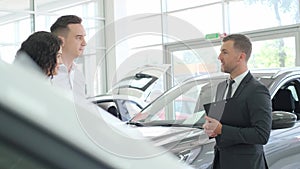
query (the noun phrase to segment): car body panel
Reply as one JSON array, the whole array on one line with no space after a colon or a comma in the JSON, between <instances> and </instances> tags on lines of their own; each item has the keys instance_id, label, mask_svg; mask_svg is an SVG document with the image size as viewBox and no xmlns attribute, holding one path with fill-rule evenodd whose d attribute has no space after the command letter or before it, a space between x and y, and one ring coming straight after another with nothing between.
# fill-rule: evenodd
<instances>
[{"instance_id":1,"label":"car body panel","mask_svg":"<svg viewBox=\"0 0 300 169\"><path fill-rule=\"evenodd\" d=\"M149 140L145 138L135 129L129 127L85 99L80 97L73 93L53 87L43 76L38 76L29 71L13 65L6 64L0 61L0 78L2 83L0 83L0 104L3 109L11 110L10 114L21 119L27 124L31 124L36 129L47 134L42 137L54 138L62 143L66 147L71 147L76 148L77 152L85 157L91 157L95 160L106 164L112 168L122 168L126 169L141 168L186 168L187 166L181 163L172 155L166 152L162 149L153 145ZM21 151L23 144L29 144L33 145L37 141L42 141L38 138L30 138L26 140L19 138ZM63 156L58 153L55 153L57 157L63 160L68 158L73 159L72 154L69 156ZM53 149L44 153L50 156L55 152L60 152L60 150ZM40 147L40 152L47 148L47 142L41 142L46 147ZM15 142L8 137L4 139L10 142ZM0 139L4 138L1 131ZM34 150L27 149L27 151L33 152ZM164 161L164 163L159 162Z\"/></svg>"}]
</instances>

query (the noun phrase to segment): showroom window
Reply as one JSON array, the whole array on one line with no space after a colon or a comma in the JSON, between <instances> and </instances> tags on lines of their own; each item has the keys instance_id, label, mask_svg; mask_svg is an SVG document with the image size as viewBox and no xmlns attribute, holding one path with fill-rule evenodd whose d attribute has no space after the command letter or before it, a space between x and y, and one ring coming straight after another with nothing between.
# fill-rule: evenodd
<instances>
[{"instance_id":1,"label":"showroom window","mask_svg":"<svg viewBox=\"0 0 300 169\"><path fill-rule=\"evenodd\" d=\"M243 33L250 36L253 41L253 52L249 64L249 68L276 67L292 67L299 64L299 40L297 27L300 20L299 13L299 0L284 1L232 0L191 0L187 1L177 0L164 0L156 1L141 0L137 3L124 1L126 5L115 2L115 6L116 22L121 18L130 18L122 26L121 30L128 28L137 21L140 23L151 23L151 26L155 25L155 29L142 32L138 32L139 39L131 38L126 37L131 40L123 40L121 45L116 45L116 70L127 65L131 65L130 69L149 64L171 64L172 68L171 72L174 78L167 82L167 86L171 87L188 77L210 72L220 71L218 56L221 43L220 36L233 33ZM129 62L133 56L143 61L135 64L130 64ZM214 39L204 39L209 34L214 34L218 37ZM151 58L152 53L164 57L159 60L155 57ZM116 77L125 71L115 71ZM150 39L149 33L155 32ZM149 11L149 6L153 6L152 11ZM151 48L158 49L151 53ZM130 17L134 17L133 22L131 22ZM136 27L141 27L141 24L137 24ZM286 31L292 32L287 35ZM160 41L158 36L162 36ZM145 22L149 20L154 22ZM266 33L267 30L272 33Z\"/></svg>"},{"instance_id":2,"label":"showroom window","mask_svg":"<svg viewBox=\"0 0 300 169\"><path fill-rule=\"evenodd\" d=\"M83 19L82 23L85 28L87 36L86 37L87 45L83 56L76 61L79 67L86 74L87 87L87 95L91 96L95 94L104 91L105 86L99 84L99 79L103 79L104 74L97 71L104 72L102 63L106 61L102 61L105 54L106 47L105 49L104 23L105 25L103 0L66 0L62 1L58 0L53 1L45 0L12 0L10 1L0 2L1 5L0 10L0 29L1 33L0 46L0 58L7 63L12 63L15 55L21 44L32 32L39 31L50 31L51 26L59 16L75 14ZM100 76L93 76L96 74Z\"/></svg>"},{"instance_id":3,"label":"showroom window","mask_svg":"<svg viewBox=\"0 0 300 169\"><path fill-rule=\"evenodd\" d=\"M279 67L294 67L296 63L295 37L285 37L281 38L274 38L266 40L258 41L254 41L253 44L253 50L251 58L248 64L250 69L251 68L265 68L270 67L274 68Z\"/></svg>"},{"instance_id":4,"label":"showroom window","mask_svg":"<svg viewBox=\"0 0 300 169\"><path fill-rule=\"evenodd\" d=\"M300 40L299 33L300 24L288 26L246 32L242 33L246 35L251 39L253 46L252 54L248 62L249 69L264 68L293 67L300 65L299 59L300 53ZM203 38L184 42L167 44L165 46L166 51L168 51L166 57L167 57L166 61L172 65L172 69L171 74L173 75L173 79L169 81L168 87L171 87L188 78L193 76L221 71L220 70L220 61L217 59L220 52L221 42L221 38L219 38L208 40Z\"/></svg>"},{"instance_id":5,"label":"showroom window","mask_svg":"<svg viewBox=\"0 0 300 169\"><path fill-rule=\"evenodd\" d=\"M267 0L263 1L251 0L244 0L242 1L235 1L229 2L228 9L228 17L229 23L228 21L229 32L241 32L274 27L279 26L291 25L294 24L299 23L299 0L277 1Z\"/></svg>"},{"instance_id":6,"label":"showroom window","mask_svg":"<svg viewBox=\"0 0 300 169\"><path fill-rule=\"evenodd\" d=\"M214 71L219 68L217 57L221 40L209 39L212 47L202 46L206 34L236 33L241 32L255 37L253 58L250 62L251 67L275 66L288 67L299 65L299 33L293 29L293 34L282 34L279 38L276 33L270 34L260 33L274 30L279 27L286 29L290 26L296 26L300 23L299 8L299 0L280 1L238 0L190 0L186 1L180 0L88 0L12 0L0 2L0 29L2 33L0 41L0 58L6 62L12 63L16 52L21 42L27 38L32 32L40 30L48 30L58 16L66 14L75 14L81 16L87 33L88 46L84 54L86 57L82 58L77 61L86 76L87 82L87 94L90 96L107 92L122 76L131 70L147 64L171 64L176 63L172 71L182 77L188 71L191 75L200 74L203 69ZM267 63L264 54L271 55L274 61L278 58L276 63ZM208 58L203 55L209 50L216 52ZM198 63L207 62L206 65L192 65L192 61ZM182 70L183 65L190 64L184 67L189 70ZM107 4L112 4L112 8L107 8ZM188 45L195 42L195 47ZM259 36L264 37L259 40Z\"/></svg>"}]
</instances>

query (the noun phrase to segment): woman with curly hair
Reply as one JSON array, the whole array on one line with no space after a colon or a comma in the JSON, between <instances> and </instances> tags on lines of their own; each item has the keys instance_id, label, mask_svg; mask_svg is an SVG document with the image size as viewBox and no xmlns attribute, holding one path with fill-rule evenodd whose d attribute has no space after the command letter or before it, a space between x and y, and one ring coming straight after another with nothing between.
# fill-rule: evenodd
<instances>
[{"instance_id":1,"label":"woman with curly hair","mask_svg":"<svg viewBox=\"0 0 300 169\"><path fill-rule=\"evenodd\" d=\"M58 71L59 65L60 64L62 63L61 59L62 49L62 41L55 35L49 32L43 31L39 31L32 34L21 44L21 48L18 50L15 58L15 62L18 62L24 64L19 60L24 60L24 57L27 56L41 69L44 74L52 79L54 74L55 75L56 75Z\"/></svg>"}]
</instances>

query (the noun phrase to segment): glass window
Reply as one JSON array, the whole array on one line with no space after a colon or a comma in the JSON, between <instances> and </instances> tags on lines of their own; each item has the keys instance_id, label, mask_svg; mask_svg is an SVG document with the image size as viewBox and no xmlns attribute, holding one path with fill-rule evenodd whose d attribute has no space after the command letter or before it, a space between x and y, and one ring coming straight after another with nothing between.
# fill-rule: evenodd
<instances>
[{"instance_id":1,"label":"glass window","mask_svg":"<svg viewBox=\"0 0 300 169\"><path fill-rule=\"evenodd\" d=\"M29 19L30 15L28 11L30 10L30 1L28 0L21 1L17 0L13 0L8 2L6 1L1 1L0 4L1 8L0 13L0 30L1 34L0 45L0 59L1 59L6 62L11 63L13 62L14 58L15 55L20 46L21 41L25 40L27 37L31 32L31 23Z\"/></svg>"},{"instance_id":2,"label":"glass window","mask_svg":"<svg viewBox=\"0 0 300 169\"><path fill-rule=\"evenodd\" d=\"M131 49L145 46L149 46L155 44L160 44L162 43L162 39L161 35L153 33L148 33L146 32L141 34L136 35L132 35L132 36L127 38L127 39L123 42L128 43L128 47Z\"/></svg>"},{"instance_id":3,"label":"glass window","mask_svg":"<svg viewBox=\"0 0 300 169\"><path fill-rule=\"evenodd\" d=\"M200 34L194 35L190 35L184 40L191 39L200 38L204 38L205 33L206 34L215 33L223 33L223 22L222 17L223 19L222 10L222 4L215 4L213 5L205 6L193 9L186 10L178 12L171 13L167 14L174 17L177 17L185 21L190 24L194 27L199 30L200 33L202 33L202 37Z\"/></svg>"},{"instance_id":4,"label":"glass window","mask_svg":"<svg viewBox=\"0 0 300 169\"><path fill-rule=\"evenodd\" d=\"M30 8L30 1L32 0L8 0L10 1L3 0L5 1L0 1L1 10L7 10L16 11L29 10ZM16 14L17 13L12 13L12 15Z\"/></svg>"},{"instance_id":5,"label":"glass window","mask_svg":"<svg viewBox=\"0 0 300 169\"><path fill-rule=\"evenodd\" d=\"M127 121L134 117L135 115L141 111L142 107L137 103L133 101L127 100L122 100L124 101L118 100L118 105L122 116L122 120L125 121Z\"/></svg>"},{"instance_id":6,"label":"glass window","mask_svg":"<svg viewBox=\"0 0 300 169\"><path fill-rule=\"evenodd\" d=\"M178 10L186 8L190 8L198 6L202 6L214 3L222 3L222 0L208 0L210 1L204 0L190 0L186 1L178 0L166 0L167 6L167 10L170 11Z\"/></svg>"},{"instance_id":7,"label":"glass window","mask_svg":"<svg viewBox=\"0 0 300 169\"><path fill-rule=\"evenodd\" d=\"M186 91L175 99L164 106L156 115L152 117L152 120L166 120L167 118L167 114L172 114L176 120L179 120L186 119L194 113L196 107L197 101L197 99L201 90L201 87L197 86L193 86L190 90Z\"/></svg>"},{"instance_id":8,"label":"glass window","mask_svg":"<svg viewBox=\"0 0 300 169\"><path fill-rule=\"evenodd\" d=\"M205 47L201 48L197 47L191 47L191 49L187 50L174 51L172 54L172 66L173 70L174 78L177 82L180 82L192 76L203 74L205 74L208 72L212 73L213 72L218 72L220 69L220 65L218 60L217 60L220 47L218 46L215 47L211 46L209 47Z\"/></svg>"},{"instance_id":9,"label":"glass window","mask_svg":"<svg viewBox=\"0 0 300 169\"><path fill-rule=\"evenodd\" d=\"M228 17L229 23L228 21L229 32L240 32L260 29L292 24L299 23L299 4L298 0L286 1L259 1L245 0L243 1L230 1L228 11Z\"/></svg>"},{"instance_id":10,"label":"glass window","mask_svg":"<svg viewBox=\"0 0 300 169\"><path fill-rule=\"evenodd\" d=\"M31 33L31 25L29 17L31 16L22 14L24 19L13 21L15 22L10 22L6 24L0 25L1 38L0 41L0 58L4 61L8 63L12 63L14 59L14 57L18 49L20 48L21 42L25 40Z\"/></svg>"},{"instance_id":11,"label":"glass window","mask_svg":"<svg viewBox=\"0 0 300 169\"><path fill-rule=\"evenodd\" d=\"M116 61L118 76L123 76L122 75L130 70L134 69L143 65L152 64L159 64L159 65L163 64L163 52L162 47L161 45L151 46L140 48L136 48L130 49L132 48L127 48L127 43L122 43L117 45L116 46Z\"/></svg>"},{"instance_id":12,"label":"glass window","mask_svg":"<svg viewBox=\"0 0 300 169\"><path fill-rule=\"evenodd\" d=\"M73 14L81 17L83 16L83 12L84 10L82 5L77 5L79 6L74 6L70 8L60 9L62 10L55 11L55 15L56 14L59 16L64 15L68 15Z\"/></svg>"},{"instance_id":13,"label":"glass window","mask_svg":"<svg viewBox=\"0 0 300 169\"><path fill-rule=\"evenodd\" d=\"M133 119L145 122L160 120L172 120L170 119L183 120L187 119L193 116L195 113L204 111L203 104L209 103L213 101L215 96L216 89L219 82L223 81L227 77L221 77L223 78L218 77L218 78L207 79L203 80L203 79L198 81L195 79L187 83L181 83L183 84L174 88L169 92L164 93L160 98L151 104L147 108L142 110L141 114L138 115Z\"/></svg>"},{"instance_id":14,"label":"glass window","mask_svg":"<svg viewBox=\"0 0 300 169\"><path fill-rule=\"evenodd\" d=\"M272 68L281 67L293 67L297 64L295 63L296 59L296 52L295 41L295 37L287 37L285 38L279 38L267 40L258 41L254 41L253 44L253 49L252 54L248 62L249 68L267 68L274 67Z\"/></svg>"},{"instance_id":15,"label":"glass window","mask_svg":"<svg viewBox=\"0 0 300 169\"><path fill-rule=\"evenodd\" d=\"M134 15L152 13L152 14L161 12L161 0L124 0L120 1L118 0L114 0L115 16L115 20L117 20L121 18L130 16Z\"/></svg>"}]
</instances>

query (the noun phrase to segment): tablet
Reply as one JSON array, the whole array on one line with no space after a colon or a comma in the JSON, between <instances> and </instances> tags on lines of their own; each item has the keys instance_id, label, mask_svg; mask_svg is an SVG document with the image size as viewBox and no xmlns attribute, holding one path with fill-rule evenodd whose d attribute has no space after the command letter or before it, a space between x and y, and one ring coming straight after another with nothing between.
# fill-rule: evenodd
<instances>
[{"instance_id":1,"label":"tablet","mask_svg":"<svg viewBox=\"0 0 300 169\"><path fill-rule=\"evenodd\" d=\"M224 111L226 103L227 103L227 100L220 100L222 101L218 101L206 104L203 105L206 113L206 115L219 121L220 121Z\"/></svg>"}]
</instances>

